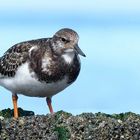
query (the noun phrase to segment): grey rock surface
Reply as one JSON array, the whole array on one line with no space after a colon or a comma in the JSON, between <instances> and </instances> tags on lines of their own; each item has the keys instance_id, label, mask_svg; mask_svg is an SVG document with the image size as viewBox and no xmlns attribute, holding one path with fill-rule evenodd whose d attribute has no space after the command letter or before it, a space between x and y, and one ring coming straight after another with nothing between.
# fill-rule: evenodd
<instances>
[{"instance_id":1,"label":"grey rock surface","mask_svg":"<svg viewBox=\"0 0 140 140\"><path fill-rule=\"evenodd\" d=\"M45 115L40 115L26 116L20 117L17 119L11 118L5 118L1 120L0 121L0 140L140 140L140 115L135 114L130 112L126 113L116 114L111 115L102 113L95 113L97 114L89 113L85 113L75 116L69 113L61 111L58 112L52 115L49 114Z\"/></svg>"}]
</instances>

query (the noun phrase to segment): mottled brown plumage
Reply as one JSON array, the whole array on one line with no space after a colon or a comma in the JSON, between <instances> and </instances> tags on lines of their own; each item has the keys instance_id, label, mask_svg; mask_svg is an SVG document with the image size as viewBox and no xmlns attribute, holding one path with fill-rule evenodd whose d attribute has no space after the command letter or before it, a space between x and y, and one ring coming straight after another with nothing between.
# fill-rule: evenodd
<instances>
[{"instance_id":1,"label":"mottled brown plumage","mask_svg":"<svg viewBox=\"0 0 140 140\"><path fill-rule=\"evenodd\" d=\"M45 44L45 41L46 43L48 39L39 39L37 40L33 40L25 42L22 42L15 45L8 49L5 53L0 59L0 73L5 76L12 77L15 75L17 69L20 65L24 63L28 60L29 60L29 50L35 45L40 46L41 44Z\"/></svg>"}]
</instances>

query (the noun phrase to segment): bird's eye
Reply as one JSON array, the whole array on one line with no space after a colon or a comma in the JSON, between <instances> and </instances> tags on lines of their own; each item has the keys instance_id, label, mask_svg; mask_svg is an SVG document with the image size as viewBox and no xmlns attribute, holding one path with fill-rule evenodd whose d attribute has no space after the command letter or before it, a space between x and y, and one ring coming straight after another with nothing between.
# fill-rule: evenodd
<instances>
[{"instance_id":1,"label":"bird's eye","mask_svg":"<svg viewBox=\"0 0 140 140\"><path fill-rule=\"evenodd\" d=\"M62 38L60 39L64 42L68 41L64 38Z\"/></svg>"},{"instance_id":2,"label":"bird's eye","mask_svg":"<svg viewBox=\"0 0 140 140\"><path fill-rule=\"evenodd\" d=\"M70 41L64 38L61 38L61 40L65 43L71 42Z\"/></svg>"}]
</instances>

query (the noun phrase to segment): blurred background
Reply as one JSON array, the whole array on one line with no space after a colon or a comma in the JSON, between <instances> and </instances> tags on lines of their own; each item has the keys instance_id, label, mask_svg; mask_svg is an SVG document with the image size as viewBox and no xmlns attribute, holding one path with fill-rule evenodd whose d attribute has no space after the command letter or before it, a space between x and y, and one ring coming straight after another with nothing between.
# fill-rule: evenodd
<instances>
[{"instance_id":1,"label":"blurred background","mask_svg":"<svg viewBox=\"0 0 140 140\"><path fill-rule=\"evenodd\" d=\"M53 97L53 102L54 111L62 110L76 114L83 112L94 112L116 113L132 111L136 113L140 113L140 35L140 1L136 0L82 0L84 1L76 0L67 1L61 0L57 1L53 0L41 0L37 1L33 0L2 0L0 3L0 57L11 46L19 42L39 38L50 37L58 30L65 27L71 28L78 32L79 36L80 36L79 45L87 57L85 58L81 58L82 66L80 74L76 82L65 90ZM19 95L18 105L26 110L31 110L38 114L45 114L49 112L46 103L45 98L33 98ZM0 109L13 108L11 97L11 93L7 90L1 87L0 88Z\"/></svg>"}]
</instances>

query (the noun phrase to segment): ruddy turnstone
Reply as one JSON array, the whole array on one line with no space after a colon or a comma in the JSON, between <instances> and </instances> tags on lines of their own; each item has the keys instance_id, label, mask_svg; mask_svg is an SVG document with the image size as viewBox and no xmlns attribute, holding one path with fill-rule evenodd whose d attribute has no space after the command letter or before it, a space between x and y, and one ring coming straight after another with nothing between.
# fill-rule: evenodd
<instances>
[{"instance_id":1,"label":"ruddy turnstone","mask_svg":"<svg viewBox=\"0 0 140 140\"><path fill-rule=\"evenodd\" d=\"M55 33L52 38L45 38L23 42L17 44L8 49L5 53L0 59L0 85L12 92L12 96L14 111L14 117L17 118L18 116L17 101L18 97L17 94L22 94L27 96L40 97L46 97L46 99L50 112L53 113L53 109L51 104L51 100L52 96L63 90L71 84L76 80L80 70L80 59L78 55L79 54L85 57L85 55L82 51L78 46L78 42L79 38L78 34L72 29L64 28Z\"/></svg>"}]
</instances>

